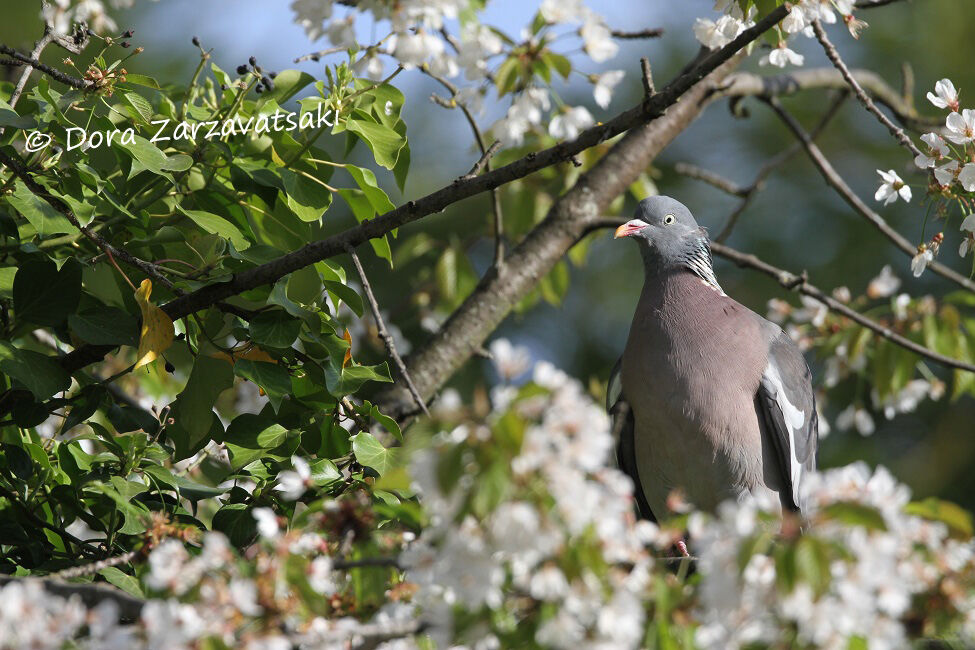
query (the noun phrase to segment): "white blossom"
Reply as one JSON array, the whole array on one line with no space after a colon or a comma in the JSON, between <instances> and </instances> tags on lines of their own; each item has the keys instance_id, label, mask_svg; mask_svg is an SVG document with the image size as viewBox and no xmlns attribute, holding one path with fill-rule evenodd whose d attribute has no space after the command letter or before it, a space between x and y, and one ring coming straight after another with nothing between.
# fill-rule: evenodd
<instances>
[{"instance_id":1,"label":"white blossom","mask_svg":"<svg viewBox=\"0 0 975 650\"><path fill-rule=\"evenodd\" d=\"M582 130L586 129L594 124L594 119L587 109L581 106L576 106L563 113L556 116L551 120L548 130L550 135L555 138L561 140L571 140L576 138Z\"/></svg>"},{"instance_id":2,"label":"white blossom","mask_svg":"<svg viewBox=\"0 0 975 650\"><path fill-rule=\"evenodd\" d=\"M581 0L543 0L538 11L547 22L556 24L570 22L580 19L585 12Z\"/></svg>"},{"instance_id":3,"label":"white blossom","mask_svg":"<svg viewBox=\"0 0 975 650\"><path fill-rule=\"evenodd\" d=\"M901 281L895 273L890 265L885 265L877 276L870 281L867 288L867 295L873 299L889 297L897 291L901 285Z\"/></svg>"},{"instance_id":4,"label":"white blossom","mask_svg":"<svg viewBox=\"0 0 975 650\"><path fill-rule=\"evenodd\" d=\"M923 273L929 263L933 261L934 255L930 248L922 247L912 259L910 267L914 277L920 277Z\"/></svg>"},{"instance_id":5,"label":"white blossom","mask_svg":"<svg viewBox=\"0 0 975 650\"><path fill-rule=\"evenodd\" d=\"M915 164L920 168L924 169L934 167L936 163L946 156L950 152L942 137L936 133L931 132L923 135L921 139L928 147L928 154L920 154L915 157Z\"/></svg>"},{"instance_id":6,"label":"white blossom","mask_svg":"<svg viewBox=\"0 0 975 650\"><path fill-rule=\"evenodd\" d=\"M325 34L324 22L332 16L333 0L292 0L290 6L295 15L295 20L305 31L308 38L313 41Z\"/></svg>"},{"instance_id":7,"label":"white blossom","mask_svg":"<svg viewBox=\"0 0 975 650\"><path fill-rule=\"evenodd\" d=\"M958 182L965 190L970 192L975 191L975 163L969 162L964 165L959 172L957 178Z\"/></svg>"},{"instance_id":8,"label":"white blossom","mask_svg":"<svg viewBox=\"0 0 975 650\"><path fill-rule=\"evenodd\" d=\"M729 15L725 15L714 21L704 18L697 18L693 27L693 31L698 41L703 45L711 49L722 47L739 35L744 28L743 22Z\"/></svg>"},{"instance_id":9,"label":"white blossom","mask_svg":"<svg viewBox=\"0 0 975 650\"><path fill-rule=\"evenodd\" d=\"M958 174L960 169L958 161L952 160L947 163L934 169L934 175L939 184L945 186L949 186L954 181Z\"/></svg>"},{"instance_id":10,"label":"white blossom","mask_svg":"<svg viewBox=\"0 0 975 650\"><path fill-rule=\"evenodd\" d=\"M906 202L911 202L912 194L910 187L906 185L894 170L889 170L885 172L878 169L877 172L881 177L883 182L878 189L875 195L875 200L879 201L883 201L885 205L892 203L899 197Z\"/></svg>"},{"instance_id":11,"label":"white blossom","mask_svg":"<svg viewBox=\"0 0 975 650\"><path fill-rule=\"evenodd\" d=\"M964 109L960 112L953 112L949 114L946 120L947 138L957 144L966 144L975 140L975 110L969 109Z\"/></svg>"},{"instance_id":12,"label":"white blossom","mask_svg":"<svg viewBox=\"0 0 975 650\"><path fill-rule=\"evenodd\" d=\"M585 51L594 62L600 63L612 58L617 54L619 46L612 38L610 30L599 16L593 12L587 12L579 32L583 40L583 46Z\"/></svg>"},{"instance_id":13,"label":"white blossom","mask_svg":"<svg viewBox=\"0 0 975 650\"><path fill-rule=\"evenodd\" d=\"M273 488L281 493L283 498L290 501L296 500L302 496L308 487L311 473L309 464L305 459L299 456L292 456L292 463L294 470L285 470L278 473L277 478L277 485Z\"/></svg>"},{"instance_id":14,"label":"white blossom","mask_svg":"<svg viewBox=\"0 0 975 650\"><path fill-rule=\"evenodd\" d=\"M836 426L841 430L849 430L854 429L863 436L868 436L874 433L875 429L874 420L868 411L861 407L851 405L839 414L835 421Z\"/></svg>"},{"instance_id":15,"label":"white blossom","mask_svg":"<svg viewBox=\"0 0 975 650\"><path fill-rule=\"evenodd\" d=\"M496 370L503 381L508 382L524 374L531 366L531 354L527 347L512 345L508 339L501 338L493 340L489 347L491 358Z\"/></svg>"},{"instance_id":16,"label":"white blossom","mask_svg":"<svg viewBox=\"0 0 975 650\"><path fill-rule=\"evenodd\" d=\"M613 90L624 78L624 71L620 70L612 70L599 75L596 79L593 90L594 98L597 104L602 108L607 108L611 101Z\"/></svg>"},{"instance_id":17,"label":"white blossom","mask_svg":"<svg viewBox=\"0 0 975 650\"><path fill-rule=\"evenodd\" d=\"M958 94L952 82L946 78L935 83L935 93L927 92L927 99L935 106L939 108L947 108L954 112L958 111L959 105Z\"/></svg>"},{"instance_id":18,"label":"white blossom","mask_svg":"<svg viewBox=\"0 0 975 650\"><path fill-rule=\"evenodd\" d=\"M253 509L253 516L257 523L258 532L261 537L268 540L272 540L276 538L280 535L280 528L277 516L272 509L265 507L261 507Z\"/></svg>"},{"instance_id":19,"label":"white blossom","mask_svg":"<svg viewBox=\"0 0 975 650\"><path fill-rule=\"evenodd\" d=\"M760 59L759 65L771 65L782 68L789 64L800 66L804 63L804 57L787 47L785 41L780 41L777 47L773 48L770 53Z\"/></svg>"}]
</instances>

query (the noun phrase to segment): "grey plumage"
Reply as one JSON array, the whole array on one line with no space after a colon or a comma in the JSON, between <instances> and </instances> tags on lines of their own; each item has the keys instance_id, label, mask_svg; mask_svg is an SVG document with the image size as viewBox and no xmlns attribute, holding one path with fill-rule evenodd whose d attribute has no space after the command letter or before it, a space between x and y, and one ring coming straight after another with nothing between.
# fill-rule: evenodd
<instances>
[{"instance_id":1,"label":"grey plumage","mask_svg":"<svg viewBox=\"0 0 975 650\"><path fill-rule=\"evenodd\" d=\"M611 376L607 405L614 414L620 438L617 451L620 467L634 479L638 507L645 518L664 513L669 492L678 488L698 507L713 510L722 500L766 492L775 494L784 509L800 509L800 490L804 477L815 469L817 418L810 374L800 351L780 328L725 295L714 274L707 236L684 205L669 197L652 197L641 202L632 221L617 229L617 236L632 236L639 244L644 267L645 282L624 351Z\"/></svg>"}]
</instances>

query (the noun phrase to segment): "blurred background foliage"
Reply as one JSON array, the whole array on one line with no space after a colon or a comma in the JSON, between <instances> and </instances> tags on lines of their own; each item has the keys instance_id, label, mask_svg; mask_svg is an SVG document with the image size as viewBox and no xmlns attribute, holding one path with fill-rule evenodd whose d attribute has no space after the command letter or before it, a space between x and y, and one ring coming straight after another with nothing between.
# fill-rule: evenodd
<instances>
[{"instance_id":1,"label":"blurred background foliage","mask_svg":"<svg viewBox=\"0 0 975 650\"><path fill-rule=\"evenodd\" d=\"M943 296L955 287L930 273L914 280L907 259L826 187L816 170L801 153L777 171L744 215L727 243L792 271L808 271L811 281L825 290L844 285L858 296L884 264L891 264L909 294ZM157 3L140 0L130 9L113 13L121 29L135 29L135 43L146 48L133 67L164 82L186 83L199 59L189 37L196 34L221 67L229 71L254 55L266 69L300 68L321 79L323 64L307 61L295 66L291 60L324 45L309 42L283 0L169 0ZM541 300L508 319L497 334L529 347L536 358L547 359L599 390L625 342L630 317L643 282L636 247L603 233L593 239L583 265L562 268L572 282L553 281L548 293L565 291L562 302ZM876 411L877 431L870 436L834 429L821 443L820 465L835 466L859 459L888 466L921 497L936 495L975 509L975 400L965 395L958 400L924 401L915 412L887 420ZM414 346L429 335L420 325L430 293L457 304L491 261L491 241L470 234L484 231L490 219L489 195L481 195L404 228L393 247L399 263L392 269L376 257L365 261L380 303ZM835 41L851 67L871 68L899 89L903 63L910 63L916 83L914 97L921 113L937 114L923 97L939 78L950 77L961 92L962 105L972 105L975 82L970 34L975 4L953 0L902 2L860 15L871 24L856 43L837 28ZM783 125L759 103L748 100L749 118L734 118L723 101L711 106L648 170L659 191L686 202L701 223L716 231L739 200L674 172L675 162L691 162L747 186L760 165L793 142ZM649 41L622 41L619 55L596 70L624 69L627 73L609 108L601 111L592 101L591 86L578 75L556 89L569 104L587 104L597 119L606 119L641 99L638 57L648 55L660 86L698 50L690 28L695 16L711 15L711 1L680 2L622 0L590 3L615 28L664 27L664 37ZM408 97L402 116L409 123L413 165L404 193L399 193L390 174L379 180L394 201L422 196L466 172L478 155L462 114L433 105L429 93L443 91L434 81L415 72L400 75L396 83ZM904 152L861 106L849 100L817 142L854 189L872 205L878 168L896 170L911 183L920 179ZM717 259L718 276L728 294L764 315L768 299L781 296L798 305L770 280ZM0 41L27 52L43 29L35 2L3 1ZM545 197L506 186L502 195L509 232L519 233L545 214ZM490 3L482 19L513 34L530 21L536 4L499 0ZM919 187L911 204L896 203L880 213L909 240L920 241L924 208ZM813 91L786 98L782 103L811 128L830 102L825 92ZM492 371L487 361L476 360L452 382L467 397L479 398ZM833 389L824 414L830 422L851 402L868 398L854 380ZM325 217L325 232L336 232L353 223L342 202L336 202ZM794 40L808 67L829 65L815 40ZM952 231L941 260L967 275L968 265L956 256ZM569 166L559 166L524 182L556 185ZM479 122L485 128L501 115L502 106L492 101ZM822 382L823 362L812 350L808 355L818 385ZM50 47L43 59L55 65L64 54ZM778 69L759 69L753 56L743 68L774 75ZM444 243L463 253L444 260ZM633 197L626 197L622 215L632 211ZM932 365L936 375L947 379L947 373ZM341 149L341 142L319 144Z\"/></svg>"}]
</instances>

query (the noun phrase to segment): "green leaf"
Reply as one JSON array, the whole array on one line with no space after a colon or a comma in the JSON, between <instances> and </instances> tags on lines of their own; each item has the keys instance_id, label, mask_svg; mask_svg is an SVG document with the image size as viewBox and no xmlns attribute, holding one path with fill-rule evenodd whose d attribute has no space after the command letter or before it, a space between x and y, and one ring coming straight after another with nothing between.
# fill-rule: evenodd
<instances>
[{"instance_id":1,"label":"green leaf","mask_svg":"<svg viewBox=\"0 0 975 650\"><path fill-rule=\"evenodd\" d=\"M275 77L273 81L273 90L264 93L258 101L256 106L260 107L272 100L280 104L286 101L315 80L313 76L303 71L292 69L287 69L279 72Z\"/></svg>"},{"instance_id":2,"label":"green leaf","mask_svg":"<svg viewBox=\"0 0 975 650\"><path fill-rule=\"evenodd\" d=\"M498 92L498 96L500 97L513 90L518 80L521 67L520 63L516 57L508 57L501 65L495 75L495 83Z\"/></svg>"},{"instance_id":3,"label":"green leaf","mask_svg":"<svg viewBox=\"0 0 975 650\"><path fill-rule=\"evenodd\" d=\"M277 348L289 348L297 338L301 327L301 321L291 316L283 310L275 309L261 312L250 320L249 329L251 340L261 345Z\"/></svg>"},{"instance_id":4,"label":"green leaf","mask_svg":"<svg viewBox=\"0 0 975 650\"><path fill-rule=\"evenodd\" d=\"M238 376L253 382L264 390L275 411L279 408L283 397L291 392L291 378L287 370L279 364L241 359L237 359L234 365L234 373Z\"/></svg>"},{"instance_id":5,"label":"green leaf","mask_svg":"<svg viewBox=\"0 0 975 650\"><path fill-rule=\"evenodd\" d=\"M81 312L68 316L68 325L73 333L79 338L85 342L97 345L128 345L134 347L138 347L139 335L138 321L131 315L117 308L105 306L87 308Z\"/></svg>"},{"instance_id":6,"label":"green leaf","mask_svg":"<svg viewBox=\"0 0 975 650\"><path fill-rule=\"evenodd\" d=\"M569 76L572 70L572 66L568 58L562 55L547 50L542 56L542 60L549 66L557 71L564 79L568 79Z\"/></svg>"},{"instance_id":7,"label":"green leaf","mask_svg":"<svg viewBox=\"0 0 975 650\"><path fill-rule=\"evenodd\" d=\"M225 534L232 545L238 548L243 548L251 544L257 538L257 528L252 509L245 503L231 503L219 509L214 515L212 522L212 529Z\"/></svg>"},{"instance_id":8,"label":"green leaf","mask_svg":"<svg viewBox=\"0 0 975 650\"><path fill-rule=\"evenodd\" d=\"M134 92L127 92L122 95L128 104L134 109L136 113L144 122L148 123L154 115L154 111L151 105L146 99Z\"/></svg>"},{"instance_id":9,"label":"green leaf","mask_svg":"<svg viewBox=\"0 0 975 650\"><path fill-rule=\"evenodd\" d=\"M212 429L214 417L213 407L220 394L233 386L233 373L230 364L223 360L201 354L196 357L189 378L183 391L178 395L173 407L173 420L180 425L180 429L188 435L188 439L173 439L177 447L187 453L205 439Z\"/></svg>"},{"instance_id":10,"label":"green leaf","mask_svg":"<svg viewBox=\"0 0 975 650\"><path fill-rule=\"evenodd\" d=\"M124 142L120 139L113 141L113 145L121 149L134 159L129 175L130 179L143 170L147 170L151 172L171 179L167 166L168 160L165 153L148 140L140 136L135 136L132 142Z\"/></svg>"},{"instance_id":11,"label":"green leaf","mask_svg":"<svg viewBox=\"0 0 975 650\"><path fill-rule=\"evenodd\" d=\"M18 324L30 323L35 325L58 326L77 308L80 299L82 282L82 267L75 259L68 259L58 271L56 263L46 260L31 260L20 265L13 282L13 292L15 316Z\"/></svg>"},{"instance_id":12,"label":"green leaf","mask_svg":"<svg viewBox=\"0 0 975 650\"><path fill-rule=\"evenodd\" d=\"M15 183L15 192L7 197L10 204L18 212L33 226L39 236L44 236L56 234L78 234L79 230L66 217L47 202L34 194L18 179Z\"/></svg>"},{"instance_id":13,"label":"green leaf","mask_svg":"<svg viewBox=\"0 0 975 650\"><path fill-rule=\"evenodd\" d=\"M127 593L137 598L144 598L145 595L138 580L135 577L125 573L116 567L106 567L97 571L107 582Z\"/></svg>"},{"instance_id":14,"label":"green leaf","mask_svg":"<svg viewBox=\"0 0 975 650\"><path fill-rule=\"evenodd\" d=\"M324 285L330 293L334 294L338 300L345 302L348 306L357 316L361 317L363 313L363 305L361 296L349 286L341 282L334 280L325 280ZM335 307L338 308L338 303Z\"/></svg>"},{"instance_id":15,"label":"green leaf","mask_svg":"<svg viewBox=\"0 0 975 650\"><path fill-rule=\"evenodd\" d=\"M288 169L280 169L280 175L285 188L284 192L285 202L298 218L307 222L316 222L320 220L332 202L332 195L330 191L319 183L311 180Z\"/></svg>"},{"instance_id":16,"label":"green leaf","mask_svg":"<svg viewBox=\"0 0 975 650\"><path fill-rule=\"evenodd\" d=\"M355 189L340 188L339 193L348 204L352 210L355 217L360 222L370 219L375 215L375 210L363 191ZM385 234L380 238L371 238L369 242L377 256L388 261L392 268L392 252Z\"/></svg>"},{"instance_id":17,"label":"green leaf","mask_svg":"<svg viewBox=\"0 0 975 650\"><path fill-rule=\"evenodd\" d=\"M391 128L380 124L349 118L346 123L346 128L360 137L371 149L377 163L386 168L391 170L395 167L400 151L406 143L406 139Z\"/></svg>"},{"instance_id":18,"label":"green leaf","mask_svg":"<svg viewBox=\"0 0 975 650\"><path fill-rule=\"evenodd\" d=\"M16 110L5 101L0 98L0 127L12 127L18 129L32 129L36 127L36 122L31 118L17 114Z\"/></svg>"},{"instance_id":19,"label":"green leaf","mask_svg":"<svg viewBox=\"0 0 975 650\"><path fill-rule=\"evenodd\" d=\"M146 75L134 73L126 73L126 83L136 84L156 89L160 89L158 82L152 77Z\"/></svg>"},{"instance_id":20,"label":"green leaf","mask_svg":"<svg viewBox=\"0 0 975 650\"><path fill-rule=\"evenodd\" d=\"M915 501L907 504L903 510L908 514L915 515L928 520L941 522L947 525L951 536L969 540L973 534L973 525L972 514L954 503L931 497L920 501Z\"/></svg>"},{"instance_id":21,"label":"green leaf","mask_svg":"<svg viewBox=\"0 0 975 650\"><path fill-rule=\"evenodd\" d=\"M266 451L281 445L288 438L288 430L264 415L242 414L233 420L227 429L224 440L229 452L232 469L238 470L251 462L264 456Z\"/></svg>"},{"instance_id":22,"label":"green leaf","mask_svg":"<svg viewBox=\"0 0 975 650\"><path fill-rule=\"evenodd\" d=\"M381 476L392 468L394 459L391 450L385 448L374 436L367 432L360 432L352 438L353 451L357 461L362 465L372 468Z\"/></svg>"},{"instance_id":23,"label":"green leaf","mask_svg":"<svg viewBox=\"0 0 975 650\"><path fill-rule=\"evenodd\" d=\"M837 501L822 508L822 512L828 517L850 526L858 525L873 530L886 531L887 527L883 516L877 509L864 504L852 501Z\"/></svg>"},{"instance_id":24,"label":"green leaf","mask_svg":"<svg viewBox=\"0 0 975 650\"><path fill-rule=\"evenodd\" d=\"M205 231L219 236L229 240L238 251L247 249L250 245L250 243L236 226L227 220L208 212L197 210L189 210L185 209L181 206L177 206L179 210Z\"/></svg>"},{"instance_id":25,"label":"green leaf","mask_svg":"<svg viewBox=\"0 0 975 650\"><path fill-rule=\"evenodd\" d=\"M384 214L395 209L395 207L386 194L378 185L377 180L372 170L349 164L346 168L364 194L373 209L375 214Z\"/></svg>"},{"instance_id":26,"label":"green leaf","mask_svg":"<svg viewBox=\"0 0 975 650\"><path fill-rule=\"evenodd\" d=\"M326 386L331 395L339 396L354 393L364 384L369 381L392 382L387 364L384 362L375 366L353 365L342 369L340 376L330 364L325 368Z\"/></svg>"},{"instance_id":27,"label":"green leaf","mask_svg":"<svg viewBox=\"0 0 975 650\"><path fill-rule=\"evenodd\" d=\"M318 486L323 486L342 479L342 474L331 460L327 459L322 459L310 464L310 478L313 483Z\"/></svg>"},{"instance_id":28,"label":"green leaf","mask_svg":"<svg viewBox=\"0 0 975 650\"><path fill-rule=\"evenodd\" d=\"M368 415L374 419L390 433L394 435L398 440L403 441L402 432L396 420L380 412L378 406L365 402L365 406L369 407Z\"/></svg>"},{"instance_id":29,"label":"green leaf","mask_svg":"<svg viewBox=\"0 0 975 650\"><path fill-rule=\"evenodd\" d=\"M21 382L34 396L39 401L47 399L56 393L66 391L70 386L71 382L70 375L51 357L36 352L18 349L6 341L0 341L0 371L9 376Z\"/></svg>"}]
</instances>

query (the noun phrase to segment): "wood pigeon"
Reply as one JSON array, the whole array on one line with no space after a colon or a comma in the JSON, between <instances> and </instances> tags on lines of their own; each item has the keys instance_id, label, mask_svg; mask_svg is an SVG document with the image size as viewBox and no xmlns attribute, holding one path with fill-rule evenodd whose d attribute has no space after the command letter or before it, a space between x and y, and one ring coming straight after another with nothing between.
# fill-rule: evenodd
<instances>
[{"instance_id":1,"label":"wood pigeon","mask_svg":"<svg viewBox=\"0 0 975 650\"><path fill-rule=\"evenodd\" d=\"M712 511L723 501L771 492L784 510L800 510L800 488L806 476L815 470L818 435L818 423L810 372L798 347L782 329L727 296L715 277L707 234L684 205L670 197L656 196L641 201L632 220L617 228L614 238L631 237L638 242L646 277L624 352L611 373L606 406L614 416L614 430L620 432L617 451L619 465L634 480L636 501L642 516L655 521L655 515L666 516L668 495L677 488L694 506Z\"/></svg>"}]
</instances>

